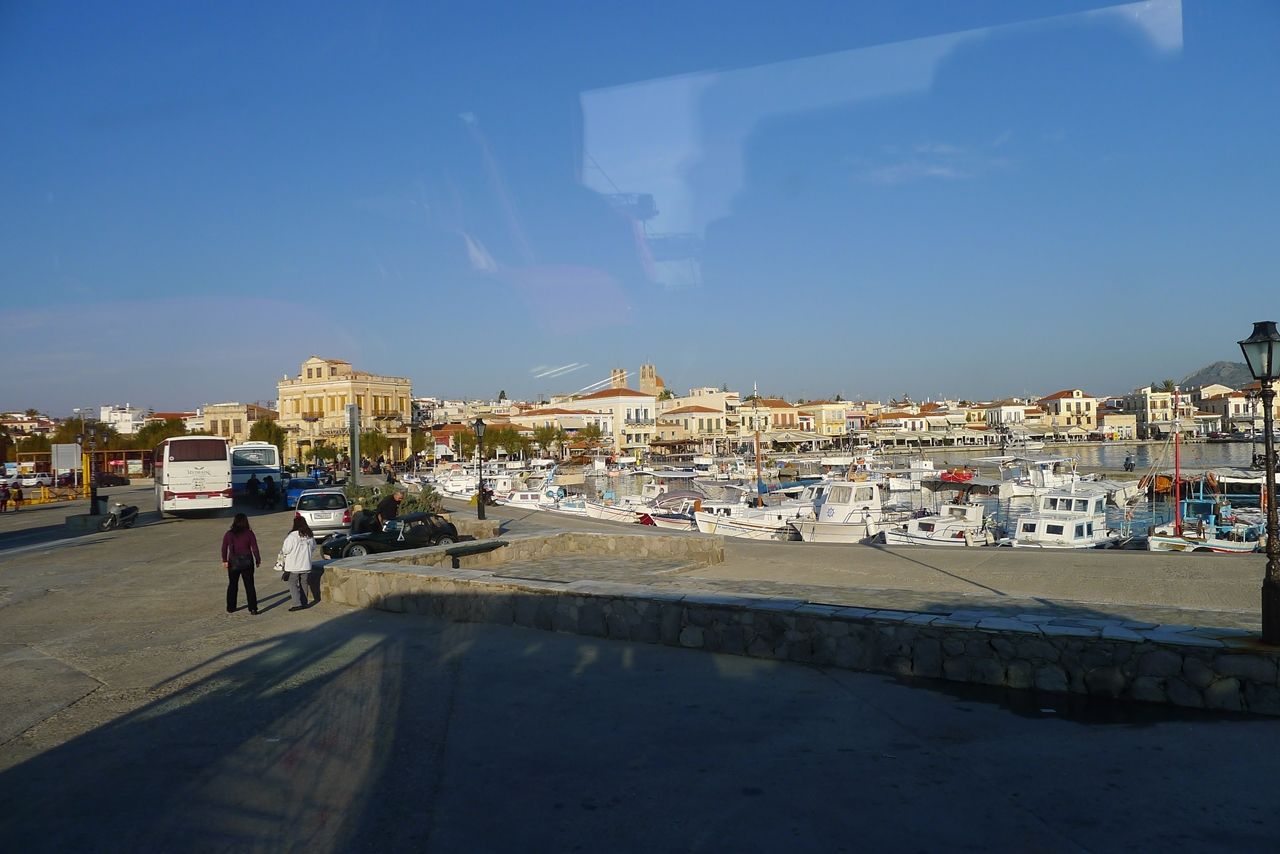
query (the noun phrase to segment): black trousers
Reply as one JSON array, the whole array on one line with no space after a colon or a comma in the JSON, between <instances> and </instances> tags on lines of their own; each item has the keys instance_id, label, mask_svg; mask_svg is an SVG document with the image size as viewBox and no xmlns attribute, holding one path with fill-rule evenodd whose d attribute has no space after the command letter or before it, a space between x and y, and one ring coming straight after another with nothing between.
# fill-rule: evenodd
<instances>
[{"instance_id":1,"label":"black trousers","mask_svg":"<svg viewBox=\"0 0 1280 854\"><path fill-rule=\"evenodd\" d=\"M254 566L250 565L247 569L238 569L233 566L228 566L228 584L226 596L226 606L228 611L234 611L237 604L238 588L241 580L243 580L249 610L257 610L257 599L254 581Z\"/></svg>"}]
</instances>

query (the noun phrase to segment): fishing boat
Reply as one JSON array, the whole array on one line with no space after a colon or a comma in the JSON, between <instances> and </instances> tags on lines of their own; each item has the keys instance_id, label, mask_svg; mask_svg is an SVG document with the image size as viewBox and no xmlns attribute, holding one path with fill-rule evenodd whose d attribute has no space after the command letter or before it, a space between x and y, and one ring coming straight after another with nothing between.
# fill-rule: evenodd
<instances>
[{"instance_id":1,"label":"fishing boat","mask_svg":"<svg viewBox=\"0 0 1280 854\"><path fill-rule=\"evenodd\" d=\"M638 508L628 502L622 503L614 503L610 502L585 500L583 506L585 514L590 518L613 522L634 523L639 521L638 510L643 512L643 508Z\"/></svg>"},{"instance_id":2,"label":"fishing boat","mask_svg":"<svg viewBox=\"0 0 1280 854\"><path fill-rule=\"evenodd\" d=\"M812 542L860 543L875 538L887 526L907 521L912 513L909 508L884 504L881 495L882 481L861 481L833 482L827 484L824 492L814 499L812 517L794 520L792 526L803 541Z\"/></svg>"},{"instance_id":3,"label":"fishing boat","mask_svg":"<svg viewBox=\"0 0 1280 854\"><path fill-rule=\"evenodd\" d=\"M697 530L702 533L761 540L790 540L798 538L791 524L800 508L790 506L752 507L742 504L726 507L713 507L695 511L694 516Z\"/></svg>"},{"instance_id":4,"label":"fishing boat","mask_svg":"<svg viewBox=\"0 0 1280 854\"><path fill-rule=\"evenodd\" d=\"M1106 516L1107 491L1099 487L1081 484L1044 493L1038 497L1036 510L1017 517L1010 535L1000 541L999 545L1061 549L1099 548L1117 545L1122 538L1120 532L1108 530Z\"/></svg>"},{"instance_id":5,"label":"fishing boat","mask_svg":"<svg viewBox=\"0 0 1280 854\"><path fill-rule=\"evenodd\" d=\"M996 538L989 529L985 508L979 504L947 504L937 512L910 519L898 527L886 528L881 534L886 545L968 546L979 546L995 544Z\"/></svg>"},{"instance_id":6,"label":"fishing boat","mask_svg":"<svg viewBox=\"0 0 1280 854\"><path fill-rule=\"evenodd\" d=\"M1233 509L1229 501L1213 493L1206 494L1206 486L1210 481L1207 476L1200 477L1196 495L1181 498L1182 473L1180 462L1180 422L1176 417L1178 410L1178 394L1175 388L1174 405L1175 418L1174 427L1175 470L1172 485L1175 503L1175 514L1171 524L1154 528L1148 535L1147 546L1149 551L1184 551L1229 554L1248 554L1259 550L1264 538L1264 521L1261 513Z\"/></svg>"}]
</instances>

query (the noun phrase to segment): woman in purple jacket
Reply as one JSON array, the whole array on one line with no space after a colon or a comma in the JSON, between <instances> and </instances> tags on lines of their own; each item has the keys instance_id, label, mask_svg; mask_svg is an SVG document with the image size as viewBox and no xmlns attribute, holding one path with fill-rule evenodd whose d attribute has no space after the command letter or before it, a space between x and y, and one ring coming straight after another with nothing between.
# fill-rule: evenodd
<instances>
[{"instance_id":1,"label":"woman in purple jacket","mask_svg":"<svg viewBox=\"0 0 1280 854\"><path fill-rule=\"evenodd\" d=\"M256 591L254 584L254 571L261 563L259 550L255 535L251 529L246 514L240 512L234 518L231 528L224 534L221 550L223 566L228 572L228 585L226 595L226 609L228 613L236 612L239 581L243 578L249 614L258 615Z\"/></svg>"}]
</instances>

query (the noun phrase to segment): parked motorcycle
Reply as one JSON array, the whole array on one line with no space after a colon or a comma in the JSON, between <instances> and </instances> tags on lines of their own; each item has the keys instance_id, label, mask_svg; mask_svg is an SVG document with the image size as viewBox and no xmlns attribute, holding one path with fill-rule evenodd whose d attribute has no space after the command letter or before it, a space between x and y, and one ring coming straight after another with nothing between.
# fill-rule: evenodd
<instances>
[{"instance_id":1,"label":"parked motorcycle","mask_svg":"<svg viewBox=\"0 0 1280 854\"><path fill-rule=\"evenodd\" d=\"M118 528L128 528L133 526L137 519L139 512L139 507L131 505L125 505L121 502L116 502L112 505L111 512L100 521L98 527L100 531L106 531Z\"/></svg>"}]
</instances>

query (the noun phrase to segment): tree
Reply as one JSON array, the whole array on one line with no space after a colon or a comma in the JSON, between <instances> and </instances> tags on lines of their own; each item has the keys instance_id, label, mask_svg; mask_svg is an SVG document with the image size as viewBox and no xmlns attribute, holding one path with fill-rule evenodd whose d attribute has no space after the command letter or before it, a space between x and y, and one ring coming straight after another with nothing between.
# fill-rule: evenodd
<instances>
[{"instance_id":1,"label":"tree","mask_svg":"<svg viewBox=\"0 0 1280 854\"><path fill-rule=\"evenodd\" d=\"M389 441L383 433L370 429L361 432L359 438L361 453L370 459L374 459L385 454L389 446Z\"/></svg>"},{"instance_id":2,"label":"tree","mask_svg":"<svg viewBox=\"0 0 1280 854\"><path fill-rule=\"evenodd\" d=\"M249 440L254 441L267 442L276 446L282 458L283 458L286 435L284 430L275 419L267 418L261 418L256 420L250 428L248 436Z\"/></svg>"},{"instance_id":3,"label":"tree","mask_svg":"<svg viewBox=\"0 0 1280 854\"><path fill-rule=\"evenodd\" d=\"M30 418L35 418L40 416L41 414L38 409L33 408L29 408L25 410L25 415Z\"/></svg>"},{"instance_id":4,"label":"tree","mask_svg":"<svg viewBox=\"0 0 1280 854\"><path fill-rule=\"evenodd\" d=\"M544 425L533 430L533 439L545 456L555 456L555 448L564 442L568 434L558 425Z\"/></svg>"},{"instance_id":5,"label":"tree","mask_svg":"<svg viewBox=\"0 0 1280 854\"><path fill-rule=\"evenodd\" d=\"M453 434L452 442L451 443L454 449L456 458L460 461L469 460L475 452L477 441L473 432L468 430L459 430Z\"/></svg>"},{"instance_id":6,"label":"tree","mask_svg":"<svg viewBox=\"0 0 1280 854\"><path fill-rule=\"evenodd\" d=\"M844 402L844 400L843 396L839 393L837 393L834 398L834 402Z\"/></svg>"},{"instance_id":7,"label":"tree","mask_svg":"<svg viewBox=\"0 0 1280 854\"><path fill-rule=\"evenodd\" d=\"M318 462L326 460L336 460L339 451L335 448L326 444L320 443L313 446L309 452L311 457Z\"/></svg>"},{"instance_id":8,"label":"tree","mask_svg":"<svg viewBox=\"0 0 1280 854\"><path fill-rule=\"evenodd\" d=\"M51 451L51 444L48 438L42 435L26 435L19 439L16 443L15 447L17 452L21 453L38 452L47 452Z\"/></svg>"},{"instance_id":9,"label":"tree","mask_svg":"<svg viewBox=\"0 0 1280 854\"><path fill-rule=\"evenodd\" d=\"M1174 380L1170 379L1164 379L1154 390L1162 392L1172 393L1176 388L1176 384ZM1156 386L1153 382L1153 387Z\"/></svg>"},{"instance_id":10,"label":"tree","mask_svg":"<svg viewBox=\"0 0 1280 854\"><path fill-rule=\"evenodd\" d=\"M187 434L187 430L182 418L170 418L163 421L152 421L147 423L135 434L133 443L135 448L146 449L154 448L166 439Z\"/></svg>"},{"instance_id":11,"label":"tree","mask_svg":"<svg viewBox=\"0 0 1280 854\"><path fill-rule=\"evenodd\" d=\"M672 390L668 389L664 389L658 396L659 401L672 399L676 396Z\"/></svg>"},{"instance_id":12,"label":"tree","mask_svg":"<svg viewBox=\"0 0 1280 854\"><path fill-rule=\"evenodd\" d=\"M590 423L576 433L577 438L587 443L588 447L594 448L598 446L604 437L603 432L597 423Z\"/></svg>"},{"instance_id":13,"label":"tree","mask_svg":"<svg viewBox=\"0 0 1280 854\"><path fill-rule=\"evenodd\" d=\"M498 401L503 401L507 399L507 396L505 390L500 390L498 397Z\"/></svg>"}]
</instances>

